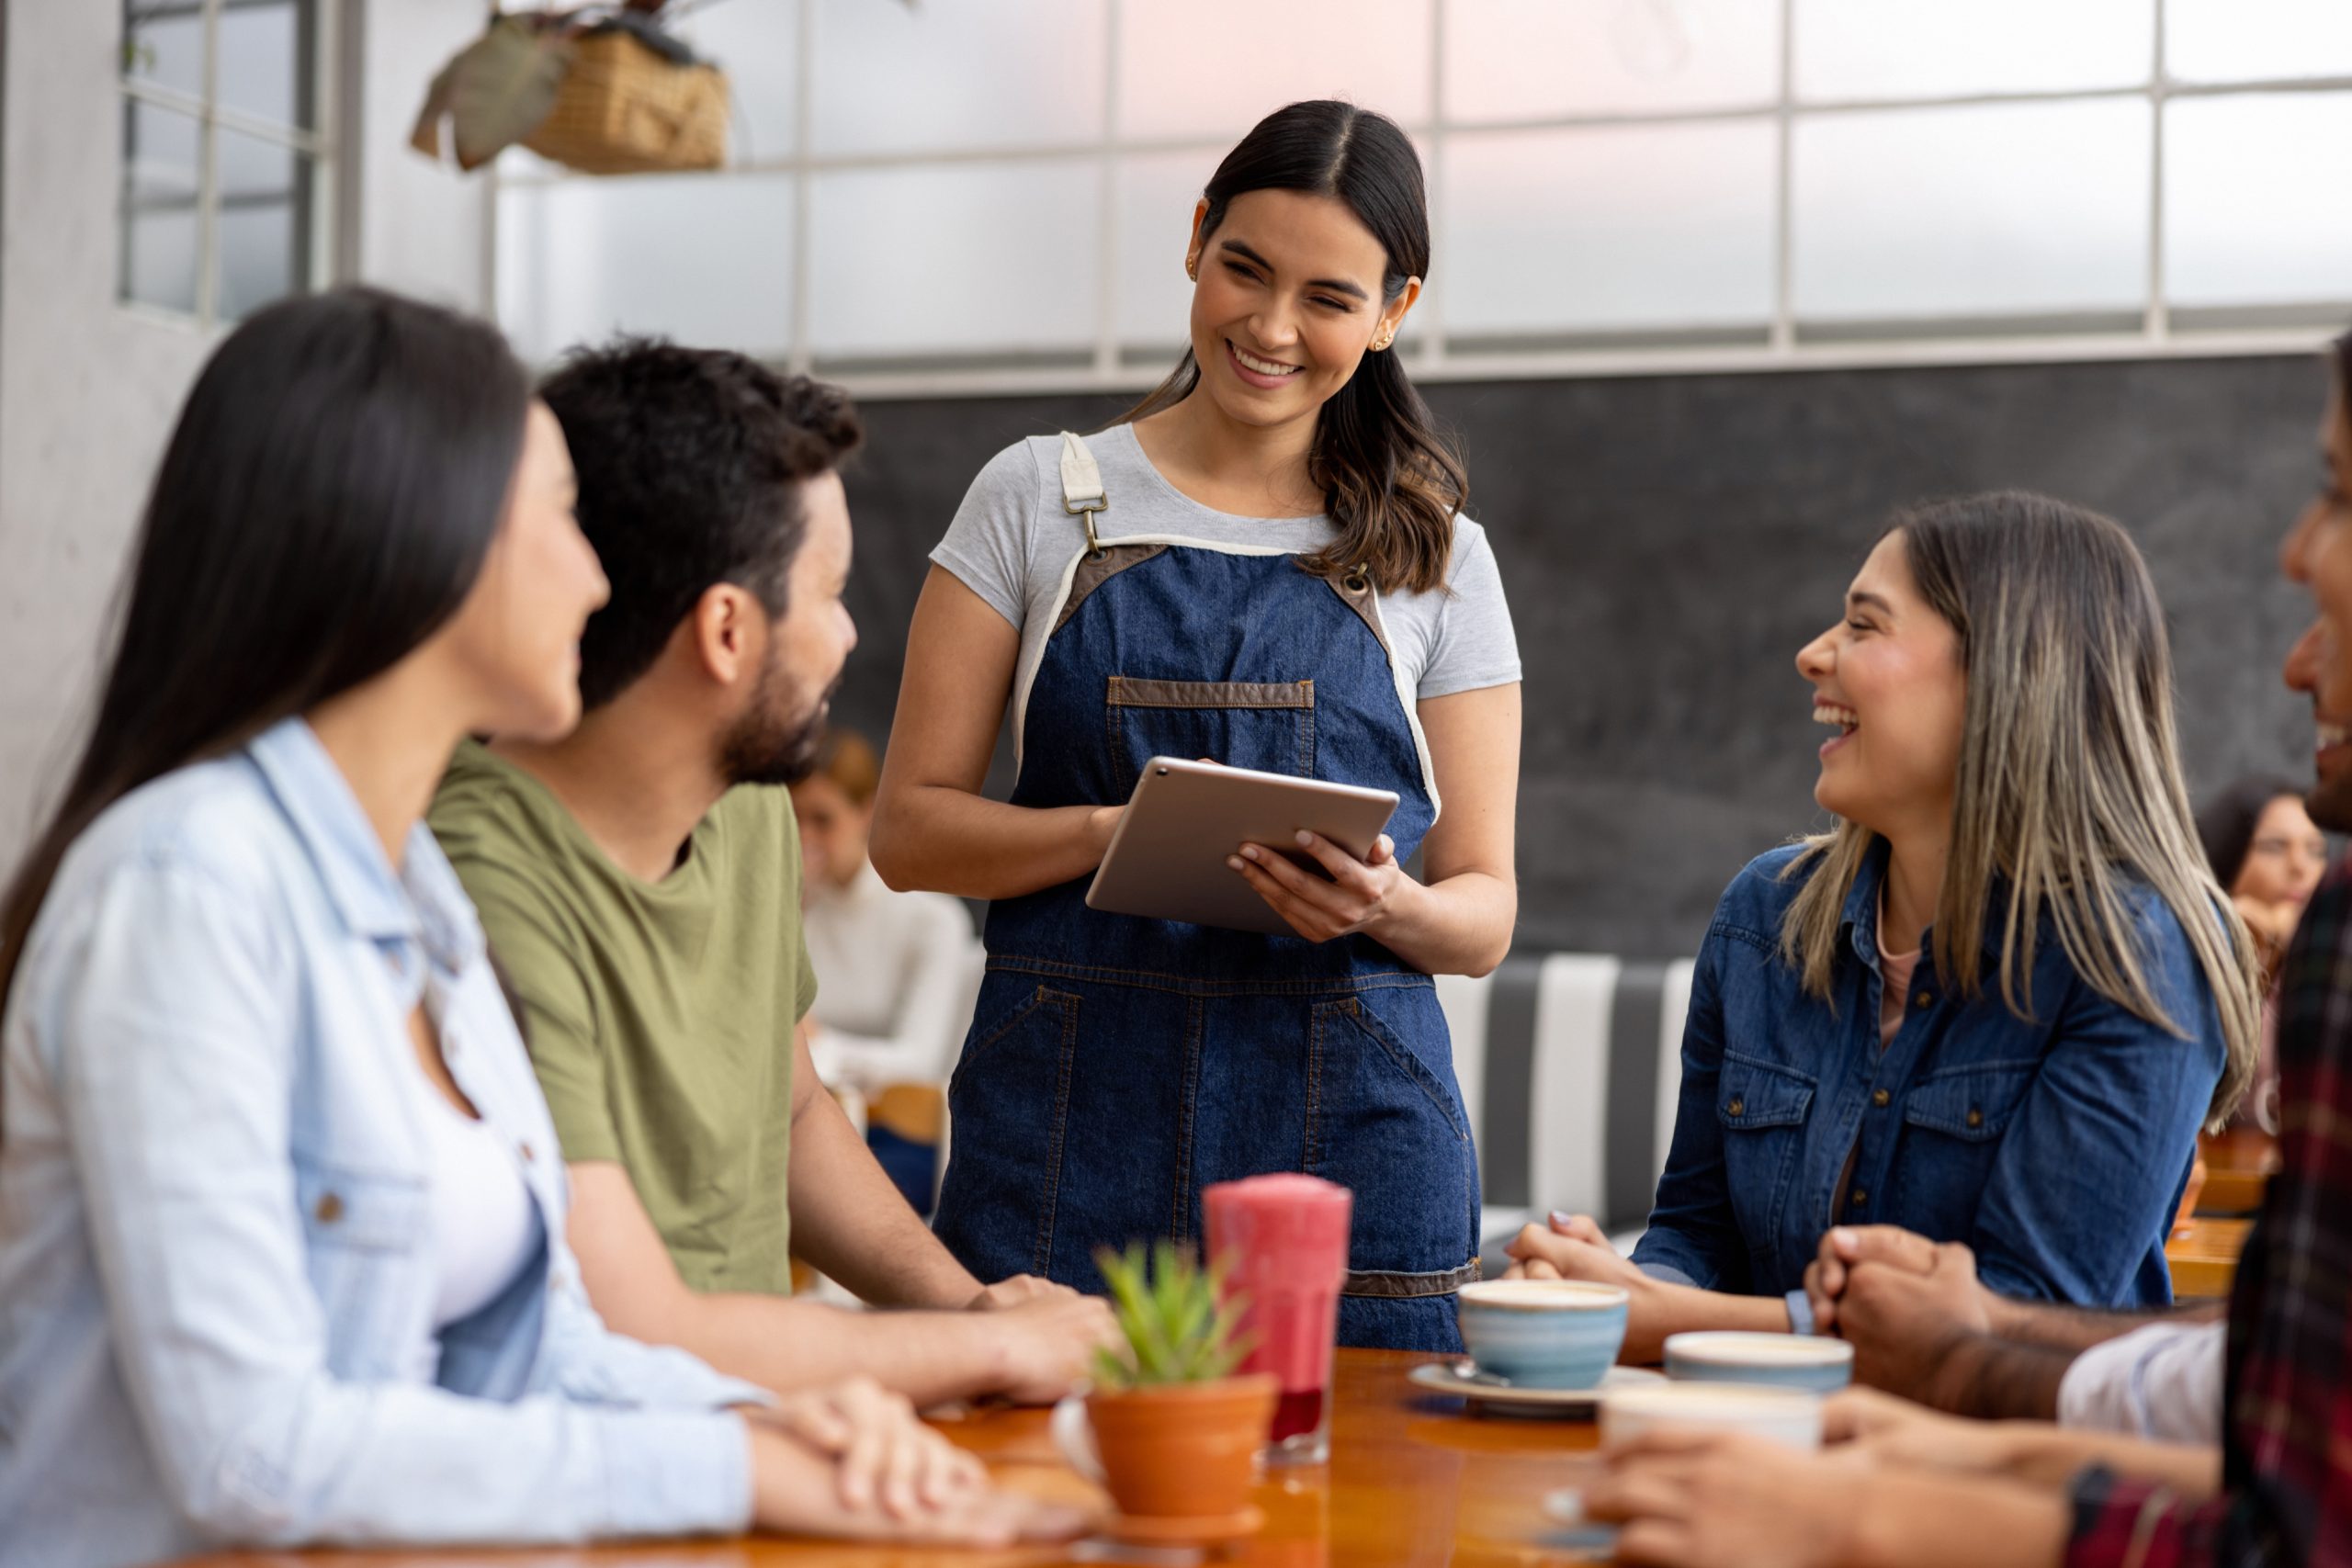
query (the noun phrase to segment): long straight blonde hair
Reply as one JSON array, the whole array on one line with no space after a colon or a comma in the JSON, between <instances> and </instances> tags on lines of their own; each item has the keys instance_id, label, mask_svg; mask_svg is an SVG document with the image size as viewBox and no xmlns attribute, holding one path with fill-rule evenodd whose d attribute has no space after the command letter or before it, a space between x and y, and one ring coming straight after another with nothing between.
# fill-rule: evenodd
<instances>
[{"instance_id":1,"label":"long straight blonde hair","mask_svg":"<svg viewBox=\"0 0 2352 1568\"><path fill-rule=\"evenodd\" d=\"M2213 992L2228 1057L2209 1113L2216 1122L2233 1108L2254 1072L2261 981L2253 941L2205 863L2180 770L2172 704L2173 676L2163 612L2142 557L2124 531L2109 519L2042 496L2006 491L1935 503L1898 515L1887 532L1901 538L1920 597L1955 629L1967 683L1949 854L1932 930L1935 971L1962 998L1982 993L1980 961L1988 918L2000 921L2000 997L2013 1014L2030 1020L2030 978L2041 920L2047 916L2072 965L2098 993L2147 1021L2184 1036L2196 1021L2170 1019L2156 999L2143 964L2129 884L2152 891L2177 919ZM1811 994L1828 999L1845 903L1875 833L1844 819L1832 831L1810 838L1784 874L1806 880L1781 920L1781 950Z\"/></svg>"}]
</instances>

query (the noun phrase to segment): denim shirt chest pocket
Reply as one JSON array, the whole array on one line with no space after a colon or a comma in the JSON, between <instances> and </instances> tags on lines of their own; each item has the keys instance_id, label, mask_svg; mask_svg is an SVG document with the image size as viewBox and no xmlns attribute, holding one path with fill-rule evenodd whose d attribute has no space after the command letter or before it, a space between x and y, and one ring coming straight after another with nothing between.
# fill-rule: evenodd
<instances>
[{"instance_id":1,"label":"denim shirt chest pocket","mask_svg":"<svg viewBox=\"0 0 2352 1568\"><path fill-rule=\"evenodd\" d=\"M1904 1093L1902 1139L1891 1173L1894 1195L1906 1225L1934 1235L1965 1235L1973 1226L1976 1208L2002 1145L2040 1070L2040 1056L2020 1052L2021 1042L2012 1041L1998 1057L1928 1069Z\"/></svg>"},{"instance_id":2,"label":"denim shirt chest pocket","mask_svg":"<svg viewBox=\"0 0 2352 1568\"><path fill-rule=\"evenodd\" d=\"M1722 1131L1725 1183L1742 1232L1758 1257L1770 1255L1781 1217L1804 1144L1807 1119L1817 1090L1817 1079L1791 1066L1727 1049L1724 1054L1718 1079L1715 1110Z\"/></svg>"},{"instance_id":3,"label":"denim shirt chest pocket","mask_svg":"<svg viewBox=\"0 0 2352 1568\"><path fill-rule=\"evenodd\" d=\"M425 1308L419 1294L432 1280L430 1192L424 1177L322 1159L298 1147L292 1154L295 1196L304 1237L306 1268L325 1320L328 1365L337 1377L364 1382L400 1375L399 1352L411 1342Z\"/></svg>"}]
</instances>

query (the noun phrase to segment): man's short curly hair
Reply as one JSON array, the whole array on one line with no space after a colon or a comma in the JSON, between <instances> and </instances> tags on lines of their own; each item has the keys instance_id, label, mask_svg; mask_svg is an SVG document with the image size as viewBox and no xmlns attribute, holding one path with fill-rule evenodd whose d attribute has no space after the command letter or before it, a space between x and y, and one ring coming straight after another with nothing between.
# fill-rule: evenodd
<instances>
[{"instance_id":1,"label":"man's short curly hair","mask_svg":"<svg viewBox=\"0 0 2352 1568\"><path fill-rule=\"evenodd\" d=\"M786 614L788 575L806 532L800 486L840 465L863 439L862 424L847 394L832 385L775 371L739 353L682 347L661 339L624 337L598 348L574 350L539 390L563 428L579 480L578 518L611 583L610 601L589 619L582 637L581 689L585 708L611 701L650 669L676 627L714 583L736 583L755 594L773 617Z\"/></svg>"}]
</instances>

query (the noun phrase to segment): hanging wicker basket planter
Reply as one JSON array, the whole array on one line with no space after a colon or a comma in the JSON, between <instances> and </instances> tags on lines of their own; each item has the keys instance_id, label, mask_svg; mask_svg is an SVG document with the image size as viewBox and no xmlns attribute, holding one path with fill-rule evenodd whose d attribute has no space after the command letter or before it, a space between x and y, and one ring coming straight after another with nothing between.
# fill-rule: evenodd
<instances>
[{"instance_id":1,"label":"hanging wicker basket planter","mask_svg":"<svg viewBox=\"0 0 2352 1568\"><path fill-rule=\"evenodd\" d=\"M440 156L442 120L450 121L458 164L470 171L518 141L541 156L587 173L604 175L712 169L724 164L730 99L725 74L646 17L604 6L566 12L520 13L495 17L488 32L457 57L434 79L411 141L428 156Z\"/></svg>"},{"instance_id":2,"label":"hanging wicker basket planter","mask_svg":"<svg viewBox=\"0 0 2352 1568\"><path fill-rule=\"evenodd\" d=\"M717 168L724 160L729 118L729 87L723 73L708 63L674 63L630 31L615 29L580 36L548 115L523 142L539 155L587 173L605 175Z\"/></svg>"}]
</instances>

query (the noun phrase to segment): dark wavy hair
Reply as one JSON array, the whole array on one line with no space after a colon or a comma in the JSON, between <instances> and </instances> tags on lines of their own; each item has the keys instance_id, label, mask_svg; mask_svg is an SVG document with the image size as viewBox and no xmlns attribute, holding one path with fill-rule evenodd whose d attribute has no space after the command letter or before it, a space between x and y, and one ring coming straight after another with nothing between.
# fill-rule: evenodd
<instances>
[{"instance_id":1,"label":"dark wavy hair","mask_svg":"<svg viewBox=\"0 0 2352 1568\"><path fill-rule=\"evenodd\" d=\"M249 318L217 348L189 393L158 469L119 601L120 623L90 733L62 796L0 900L0 997L6 996L33 923L68 848L112 803L170 770L231 751L269 727L384 672L454 615L476 581L502 519L521 451L530 395L528 376L495 329L463 315L374 289L352 288L273 304Z\"/></svg>"},{"instance_id":2,"label":"dark wavy hair","mask_svg":"<svg viewBox=\"0 0 2352 1568\"><path fill-rule=\"evenodd\" d=\"M586 623L581 644L581 691L586 709L610 702L651 668L674 630L711 586L729 581L754 593L772 618L786 613L788 575L806 532L800 486L840 465L863 441L862 425L847 394L832 385L774 370L739 353L682 347L660 339L623 338L603 347L575 351L543 384L539 392L564 428L578 477L577 517L610 582L610 599Z\"/></svg>"},{"instance_id":3,"label":"dark wavy hair","mask_svg":"<svg viewBox=\"0 0 2352 1568\"><path fill-rule=\"evenodd\" d=\"M1383 591L1425 592L1443 586L1452 551L1454 515L1468 500L1467 472L1393 351L1366 353L1350 380L1321 409L1309 457L1309 477L1320 491L1339 536L1301 564L1332 577L1360 571ZM1292 104L1265 118L1227 155L1205 187L1200 239L1204 245L1222 223L1234 198L1253 190L1280 189L1332 197L1344 203L1386 251L1383 302L1394 301L1411 277L1428 277L1431 250L1422 166L1409 140L1391 119L1342 101L1310 100ZM1117 423L1133 423L1178 404L1197 387L1200 367L1190 347L1170 375Z\"/></svg>"}]
</instances>

